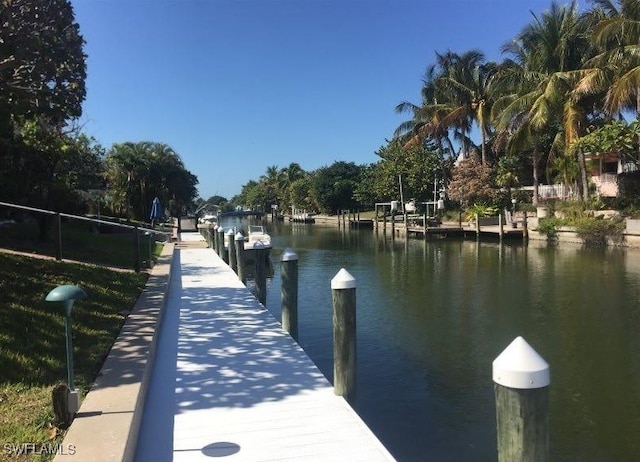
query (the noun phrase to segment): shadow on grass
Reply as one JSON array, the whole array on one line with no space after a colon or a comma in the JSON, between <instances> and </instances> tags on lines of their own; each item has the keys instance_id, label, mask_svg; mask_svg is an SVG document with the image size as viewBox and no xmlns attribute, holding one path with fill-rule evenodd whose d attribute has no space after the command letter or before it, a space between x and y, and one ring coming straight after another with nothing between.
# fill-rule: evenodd
<instances>
[{"instance_id":1,"label":"shadow on grass","mask_svg":"<svg viewBox=\"0 0 640 462\"><path fill-rule=\"evenodd\" d=\"M124 321L123 313L131 309L145 284L148 275L113 271L104 268L57 262L0 253L0 369L2 373L0 383L18 383L47 386L66 379L66 364L64 318L58 310L57 304L43 301L49 291L59 285L66 284L78 285L87 292L88 298L77 301L74 305L72 320L75 377L77 386L85 390L89 388Z\"/></svg>"}]
</instances>

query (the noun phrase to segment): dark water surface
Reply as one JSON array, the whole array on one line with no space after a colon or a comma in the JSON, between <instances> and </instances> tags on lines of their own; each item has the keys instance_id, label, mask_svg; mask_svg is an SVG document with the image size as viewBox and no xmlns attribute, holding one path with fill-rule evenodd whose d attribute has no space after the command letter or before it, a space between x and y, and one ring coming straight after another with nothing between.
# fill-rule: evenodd
<instances>
[{"instance_id":1,"label":"dark water surface","mask_svg":"<svg viewBox=\"0 0 640 462\"><path fill-rule=\"evenodd\" d=\"M300 344L328 378L332 381L332 311L330 281L343 266L357 280L358 390L354 407L398 461L497 461L492 362L515 337L521 335L551 364L550 433L551 461L640 461L640 253L634 250L586 249L569 244L553 247L534 242L529 244L444 240L431 241L395 239L368 230L346 231L331 227L267 223L274 247L271 257L276 274L268 284L267 308L280 320L280 254L288 246L299 255L299 292Z\"/></svg>"}]
</instances>

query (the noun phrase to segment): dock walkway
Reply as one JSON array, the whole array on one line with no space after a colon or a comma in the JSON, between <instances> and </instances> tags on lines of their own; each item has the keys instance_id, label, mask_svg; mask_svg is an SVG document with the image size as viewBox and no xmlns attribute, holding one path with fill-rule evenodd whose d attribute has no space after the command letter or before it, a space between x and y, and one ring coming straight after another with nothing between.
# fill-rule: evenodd
<instances>
[{"instance_id":1,"label":"dock walkway","mask_svg":"<svg viewBox=\"0 0 640 462\"><path fill-rule=\"evenodd\" d=\"M153 373L149 387L136 450L135 461L210 461L212 456L231 461L388 461L394 459L345 400L335 395L332 386L304 352L264 307L260 305L235 274L211 249L189 244L202 239L198 233L182 233L179 246L175 251L168 295L160 333Z\"/></svg>"}]
</instances>

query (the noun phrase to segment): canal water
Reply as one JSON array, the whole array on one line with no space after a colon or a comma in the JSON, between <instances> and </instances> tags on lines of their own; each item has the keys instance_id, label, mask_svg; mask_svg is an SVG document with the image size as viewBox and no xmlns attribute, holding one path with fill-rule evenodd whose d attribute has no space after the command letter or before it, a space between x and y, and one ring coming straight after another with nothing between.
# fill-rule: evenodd
<instances>
[{"instance_id":1,"label":"canal water","mask_svg":"<svg viewBox=\"0 0 640 462\"><path fill-rule=\"evenodd\" d=\"M640 458L640 252L632 250L588 249L569 244L553 247L533 241L528 245L468 240L400 240L368 230L345 231L334 227L270 222L265 225L272 236L274 276L268 283L267 308L280 320L280 254L288 246L299 255L299 343L327 377L332 381L332 309L330 281L342 267L356 277L357 319L358 389L354 407L398 461L497 461L492 361L520 334L550 363L550 444L552 461L631 461Z\"/></svg>"}]
</instances>

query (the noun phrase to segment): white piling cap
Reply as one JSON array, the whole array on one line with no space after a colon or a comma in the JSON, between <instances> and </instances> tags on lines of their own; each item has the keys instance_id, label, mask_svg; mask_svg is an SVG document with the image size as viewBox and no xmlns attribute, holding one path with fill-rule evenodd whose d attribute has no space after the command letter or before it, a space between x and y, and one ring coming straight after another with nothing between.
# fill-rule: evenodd
<instances>
[{"instance_id":1,"label":"white piling cap","mask_svg":"<svg viewBox=\"0 0 640 462\"><path fill-rule=\"evenodd\" d=\"M232 236L234 235L234 233L233 229L230 229L224 234Z\"/></svg>"},{"instance_id":2,"label":"white piling cap","mask_svg":"<svg viewBox=\"0 0 640 462\"><path fill-rule=\"evenodd\" d=\"M338 272L331 281L331 290L340 289L352 289L356 288L356 281L354 277L346 270L343 268L338 271Z\"/></svg>"},{"instance_id":3,"label":"white piling cap","mask_svg":"<svg viewBox=\"0 0 640 462\"><path fill-rule=\"evenodd\" d=\"M286 248L281 256L281 261L297 261L298 259L298 255L290 248Z\"/></svg>"},{"instance_id":4,"label":"white piling cap","mask_svg":"<svg viewBox=\"0 0 640 462\"><path fill-rule=\"evenodd\" d=\"M220 226L217 231L220 233L224 233L224 228L221 226Z\"/></svg>"},{"instance_id":5,"label":"white piling cap","mask_svg":"<svg viewBox=\"0 0 640 462\"><path fill-rule=\"evenodd\" d=\"M216 230L219 228L219 225L217 224L213 226L213 229Z\"/></svg>"},{"instance_id":6,"label":"white piling cap","mask_svg":"<svg viewBox=\"0 0 640 462\"><path fill-rule=\"evenodd\" d=\"M235 235L235 239L236 241L240 241L244 240L244 236L241 232L237 232Z\"/></svg>"},{"instance_id":7,"label":"white piling cap","mask_svg":"<svg viewBox=\"0 0 640 462\"><path fill-rule=\"evenodd\" d=\"M532 389L545 387L550 384L550 373L548 363L519 335L493 362L493 381L497 384L516 389Z\"/></svg>"}]
</instances>

